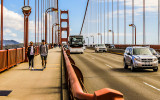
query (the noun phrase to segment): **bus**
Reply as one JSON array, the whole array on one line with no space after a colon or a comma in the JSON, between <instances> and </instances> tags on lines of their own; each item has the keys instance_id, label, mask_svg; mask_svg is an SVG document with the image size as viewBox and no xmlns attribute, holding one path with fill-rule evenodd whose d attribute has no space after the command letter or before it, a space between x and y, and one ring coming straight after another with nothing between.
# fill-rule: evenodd
<instances>
[{"instance_id":1,"label":"bus","mask_svg":"<svg viewBox=\"0 0 160 100\"><path fill-rule=\"evenodd\" d=\"M69 47L70 53L79 53L83 54L84 50L83 46L84 42L83 37L82 35L71 35L73 36L69 36Z\"/></svg>"}]
</instances>

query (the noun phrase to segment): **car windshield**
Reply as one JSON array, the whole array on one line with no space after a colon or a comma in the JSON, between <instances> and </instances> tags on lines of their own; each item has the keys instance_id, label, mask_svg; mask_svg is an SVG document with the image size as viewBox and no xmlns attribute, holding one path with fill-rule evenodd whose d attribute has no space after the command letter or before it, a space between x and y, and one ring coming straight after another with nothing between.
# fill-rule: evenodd
<instances>
[{"instance_id":1,"label":"car windshield","mask_svg":"<svg viewBox=\"0 0 160 100\"><path fill-rule=\"evenodd\" d=\"M133 55L152 55L151 50L150 52L149 48L133 48Z\"/></svg>"},{"instance_id":2,"label":"car windshield","mask_svg":"<svg viewBox=\"0 0 160 100\"><path fill-rule=\"evenodd\" d=\"M102 44L98 44L95 46L100 46L104 47L106 45Z\"/></svg>"},{"instance_id":3,"label":"car windshield","mask_svg":"<svg viewBox=\"0 0 160 100\"><path fill-rule=\"evenodd\" d=\"M152 54L156 55L158 53L152 48L150 48L150 50L152 53Z\"/></svg>"}]
</instances>

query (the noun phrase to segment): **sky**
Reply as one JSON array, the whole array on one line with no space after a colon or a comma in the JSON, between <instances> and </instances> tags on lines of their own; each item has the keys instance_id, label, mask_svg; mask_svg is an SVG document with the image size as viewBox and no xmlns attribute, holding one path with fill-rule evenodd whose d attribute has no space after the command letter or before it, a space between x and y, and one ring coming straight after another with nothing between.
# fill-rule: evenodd
<instances>
[{"instance_id":1,"label":"sky","mask_svg":"<svg viewBox=\"0 0 160 100\"><path fill-rule=\"evenodd\" d=\"M23 30L24 26L23 25L24 17L23 19L23 14L21 9L23 5L23 0L4 0L4 39L7 40L15 40L19 42L23 43L23 34L24 36ZM81 28L84 15L87 2L87 0L59 0L59 6L60 10L69 10L70 30L70 34L72 35L81 33L80 32L80 28ZM157 44L158 42L158 0L145 0L146 2L146 43L151 44ZM137 43L142 45L143 41L143 36L142 38L143 32L143 10L142 6L143 4L143 0L134 0L135 2L135 24L137 28ZM92 15L90 21L89 25L94 27L89 28L91 29L90 34L84 31L86 27L85 26L83 30L84 32L83 34L85 37L88 36L90 37L90 44L93 42L91 37L89 36L94 35L95 37L95 42L97 42L97 33L95 25L98 23L95 20L96 16L95 18L96 13L94 10L96 6L95 5L97 0L90 0L92 3L92 9L93 17ZM132 28L128 26L128 25L132 23L132 15L131 11L132 0L126 0L127 8L127 44L131 44L132 43L131 38L132 40ZM34 26L35 18L35 11L34 7L35 0L30 0L30 5L32 8L32 12L29 18L29 41L34 41L35 35L34 30L35 30ZM120 32L120 43L123 44L124 42L123 33L124 35L124 23L123 8L124 10L123 0L119 0L120 2L120 28L119 26ZM117 43L117 0L113 0L114 2L114 23L115 43ZM104 33L104 29L106 34L107 32L107 6L105 8L106 12L105 16L106 22L105 20L106 26L105 28L104 25L104 20L102 20L102 28L101 33L104 34ZM111 6L112 0L109 0L110 2L110 11L109 9L110 19L109 28L112 29L111 14ZM112 40L111 35L112 37L111 32L109 35L109 42L110 44ZM104 9L104 0L100 0L102 5L102 9ZM89 14L92 10L88 9L87 15L90 16ZM106 39L105 43L107 43L107 37L105 37ZM107 0L106 0L105 4L107 5L107 1ZM104 35L103 36L103 42L104 40ZM90 2L89 6L89 8L91 4Z\"/></svg>"}]
</instances>

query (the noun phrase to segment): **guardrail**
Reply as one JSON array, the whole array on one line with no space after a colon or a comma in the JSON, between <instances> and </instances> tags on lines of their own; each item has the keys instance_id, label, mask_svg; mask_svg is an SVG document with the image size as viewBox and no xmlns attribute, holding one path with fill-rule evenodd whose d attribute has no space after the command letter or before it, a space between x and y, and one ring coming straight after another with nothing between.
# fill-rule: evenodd
<instances>
[{"instance_id":1,"label":"guardrail","mask_svg":"<svg viewBox=\"0 0 160 100\"><path fill-rule=\"evenodd\" d=\"M0 50L0 59L1 57L0 62L0 72L10 68L11 67L18 64L19 63L23 62L25 58L25 48L24 47L22 48L11 49L5 50Z\"/></svg>"},{"instance_id":2,"label":"guardrail","mask_svg":"<svg viewBox=\"0 0 160 100\"><path fill-rule=\"evenodd\" d=\"M66 79L70 96L70 100L76 100L74 99L79 100L124 100L123 98L123 94L118 91L112 89L106 88L93 92L95 93L93 94L86 93L82 90L86 88L84 87L83 82L83 76L81 72L78 68L78 67L75 66L75 62L74 61L70 56L69 53L70 55L69 51L65 51L63 47L62 51L63 49L63 55L65 63L66 73Z\"/></svg>"}]
</instances>

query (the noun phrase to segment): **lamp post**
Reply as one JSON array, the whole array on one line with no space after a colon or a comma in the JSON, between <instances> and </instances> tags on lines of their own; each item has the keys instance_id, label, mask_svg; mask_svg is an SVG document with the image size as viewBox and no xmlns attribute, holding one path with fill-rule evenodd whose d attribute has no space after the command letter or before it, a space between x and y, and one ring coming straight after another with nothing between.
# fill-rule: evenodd
<instances>
[{"instance_id":1,"label":"lamp post","mask_svg":"<svg viewBox=\"0 0 160 100\"><path fill-rule=\"evenodd\" d=\"M54 26L59 26L59 24L56 23L52 25L52 46L53 46L53 29L54 29ZM55 34L57 34L55 33ZM57 36L55 35L55 36ZM56 37L55 38L56 38Z\"/></svg>"},{"instance_id":2,"label":"lamp post","mask_svg":"<svg viewBox=\"0 0 160 100\"><path fill-rule=\"evenodd\" d=\"M24 6L23 8L22 6L22 11L24 15L25 19L25 27L24 36L24 40L25 54L25 62L29 61L28 60L27 58L27 54L28 40L28 34L29 30L28 25L29 25L28 20L29 22L29 16L31 13L31 7L29 6Z\"/></svg>"},{"instance_id":3,"label":"lamp post","mask_svg":"<svg viewBox=\"0 0 160 100\"><path fill-rule=\"evenodd\" d=\"M58 11L58 9L51 7L52 8L48 8L45 12L45 41L47 44L47 13L49 12Z\"/></svg>"},{"instance_id":4,"label":"lamp post","mask_svg":"<svg viewBox=\"0 0 160 100\"><path fill-rule=\"evenodd\" d=\"M93 46L94 44L94 35L91 35L92 38L93 36Z\"/></svg>"},{"instance_id":5,"label":"lamp post","mask_svg":"<svg viewBox=\"0 0 160 100\"><path fill-rule=\"evenodd\" d=\"M135 28L135 46L136 44L136 26L134 24L130 24L128 25L134 28Z\"/></svg>"},{"instance_id":6,"label":"lamp post","mask_svg":"<svg viewBox=\"0 0 160 100\"><path fill-rule=\"evenodd\" d=\"M85 37L88 38L88 47L89 45L89 37Z\"/></svg>"},{"instance_id":7,"label":"lamp post","mask_svg":"<svg viewBox=\"0 0 160 100\"><path fill-rule=\"evenodd\" d=\"M114 44L114 31L113 30L109 30L109 32L112 32L112 44Z\"/></svg>"},{"instance_id":8,"label":"lamp post","mask_svg":"<svg viewBox=\"0 0 160 100\"><path fill-rule=\"evenodd\" d=\"M101 45L102 43L102 34L100 33L98 33L98 45L99 43L99 35L101 35Z\"/></svg>"},{"instance_id":9,"label":"lamp post","mask_svg":"<svg viewBox=\"0 0 160 100\"><path fill-rule=\"evenodd\" d=\"M1 51L3 48L3 0L1 0Z\"/></svg>"}]
</instances>

